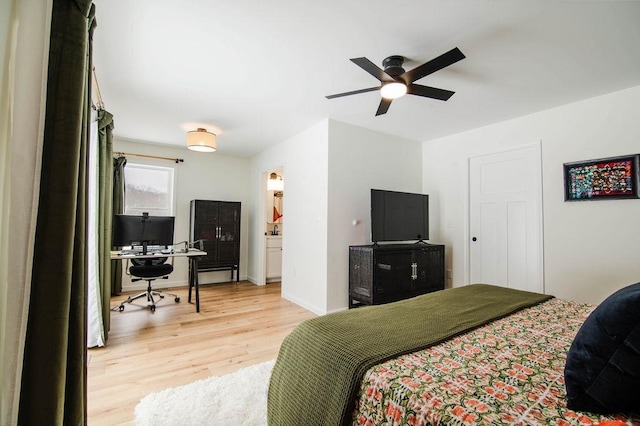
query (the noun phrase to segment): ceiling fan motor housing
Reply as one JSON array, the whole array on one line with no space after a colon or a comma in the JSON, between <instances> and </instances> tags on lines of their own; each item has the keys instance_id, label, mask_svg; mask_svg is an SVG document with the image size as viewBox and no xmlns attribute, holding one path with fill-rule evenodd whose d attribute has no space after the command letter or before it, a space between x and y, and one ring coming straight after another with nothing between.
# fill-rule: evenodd
<instances>
[{"instance_id":1,"label":"ceiling fan motor housing","mask_svg":"<svg viewBox=\"0 0 640 426\"><path fill-rule=\"evenodd\" d=\"M405 57L397 55L393 55L388 57L383 60L382 64L385 72L389 75L393 77L399 76L405 72L405 71L402 67Z\"/></svg>"}]
</instances>

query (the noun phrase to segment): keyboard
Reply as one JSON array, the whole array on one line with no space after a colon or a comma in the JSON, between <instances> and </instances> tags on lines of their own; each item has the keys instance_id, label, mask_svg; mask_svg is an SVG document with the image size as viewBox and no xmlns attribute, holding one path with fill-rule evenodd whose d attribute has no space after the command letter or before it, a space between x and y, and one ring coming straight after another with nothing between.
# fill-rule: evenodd
<instances>
[{"instance_id":1,"label":"keyboard","mask_svg":"<svg viewBox=\"0 0 640 426\"><path fill-rule=\"evenodd\" d=\"M122 255L141 255L142 253L142 251L138 250L133 250L129 249L127 250L121 250L120 253Z\"/></svg>"}]
</instances>

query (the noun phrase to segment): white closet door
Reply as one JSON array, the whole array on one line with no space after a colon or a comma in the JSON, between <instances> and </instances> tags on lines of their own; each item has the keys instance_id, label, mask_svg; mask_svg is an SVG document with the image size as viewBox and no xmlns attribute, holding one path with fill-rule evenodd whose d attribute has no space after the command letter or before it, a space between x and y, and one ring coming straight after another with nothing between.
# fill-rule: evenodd
<instances>
[{"instance_id":1,"label":"white closet door","mask_svg":"<svg viewBox=\"0 0 640 426\"><path fill-rule=\"evenodd\" d=\"M470 275L471 283L483 283L543 293L542 220L541 168L540 148L539 143L504 152L470 158L469 170L470 178Z\"/></svg>"}]
</instances>

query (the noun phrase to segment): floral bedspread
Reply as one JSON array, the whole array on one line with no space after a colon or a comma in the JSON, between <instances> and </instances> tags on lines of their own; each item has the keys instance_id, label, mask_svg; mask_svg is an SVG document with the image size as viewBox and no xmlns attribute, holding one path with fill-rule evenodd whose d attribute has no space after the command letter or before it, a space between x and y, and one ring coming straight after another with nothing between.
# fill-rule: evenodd
<instances>
[{"instance_id":1,"label":"floral bedspread","mask_svg":"<svg viewBox=\"0 0 640 426\"><path fill-rule=\"evenodd\" d=\"M367 371L363 380L353 417L353 425L596 425L603 420L620 419L631 425L640 425L640 416L606 416L569 410L565 403L564 368L566 354L578 329L594 306L557 299L551 299L545 303L529 308L427 349L400 357L378 365Z\"/></svg>"}]
</instances>

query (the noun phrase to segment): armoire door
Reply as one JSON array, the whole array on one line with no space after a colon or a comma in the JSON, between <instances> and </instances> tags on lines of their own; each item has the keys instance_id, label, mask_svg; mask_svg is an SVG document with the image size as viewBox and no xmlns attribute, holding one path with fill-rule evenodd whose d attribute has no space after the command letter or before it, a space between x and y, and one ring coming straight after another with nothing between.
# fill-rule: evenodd
<instances>
[{"instance_id":1,"label":"armoire door","mask_svg":"<svg viewBox=\"0 0 640 426\"><path fill-rule=\"evenodd\" d=\"M191 241L203 240L202 246L207 255L201 258L199 261L200 268L205 268L214 265L218 257L217 242L217 234L218 212L217 203L212 201L204 200L193 200L191 206L191 233L190 237Z\"/></svg>"},{"instance_id":2,"label":"armoire door","mask_svg":"<svg viewBox=\"0 0 640 426\"><path fill-rule=\"evenodd\" d=\"M217 262L224 264L237 262L239 255L239 239L240 209L240 203L232 202L219 202L218 209L218 215L217 230L218 234L217 251Z\"/></svg>"}]
</instances>

